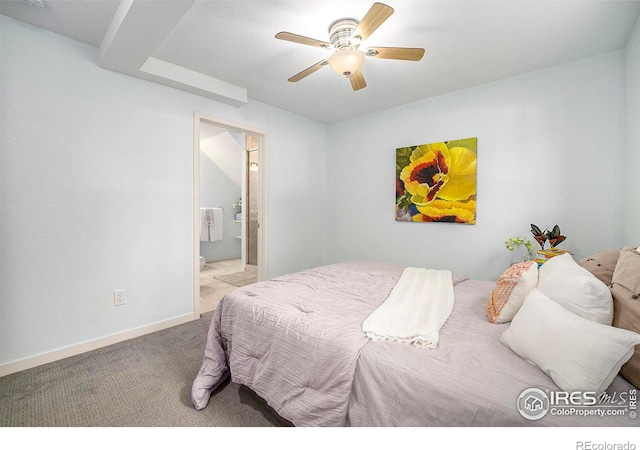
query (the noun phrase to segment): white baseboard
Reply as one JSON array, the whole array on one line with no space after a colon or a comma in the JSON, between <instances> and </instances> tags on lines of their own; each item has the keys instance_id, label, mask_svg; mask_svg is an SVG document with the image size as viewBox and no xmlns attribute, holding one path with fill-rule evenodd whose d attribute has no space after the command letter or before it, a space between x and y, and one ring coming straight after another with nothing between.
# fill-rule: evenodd
<instances>
[{"instance_id":1,"label":"white baseboard","mask_svg":"<svg viewBox=\"0 0 640 450\"><path fill-rule=\"evenodd\" d=\"M0 365L0 377L63 359L134 338L175 326L194 320L198 317L191 313L179 317L145 326L83 343L47 353L3 364Z\"/></svg>"}]
</instances>

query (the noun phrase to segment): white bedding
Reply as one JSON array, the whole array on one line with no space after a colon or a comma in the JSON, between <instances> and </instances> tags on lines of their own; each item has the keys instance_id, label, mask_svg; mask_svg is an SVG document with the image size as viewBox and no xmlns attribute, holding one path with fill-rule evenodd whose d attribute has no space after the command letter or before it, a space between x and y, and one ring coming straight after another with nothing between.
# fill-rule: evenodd
<instances>
[{"instance_id":1,"label":"white bedding","mask_svg":"<svg viewBox=\"0 0 640 450\"><path fill-rule=\"evenodd\" d=\"M499 338L510 325L488 323L485 306L495 283L486 281L468 280L455 286L456 303L453 311L441 330L438 348L426 350L390 341L371 341L360 350L349 407L348 426L520 426L564 426L615 427L640 426L640 419L631 419L628 414L624 416L589 417L546 414L541 420L533 421L523 418L516 408L517 398L526 389L534 387L549 391L560 391L551 379L538 368L521 358L501 343ZM618 402L621 393L629 400L629 391L636 388L618 375L607 391Z\"/></svg>"},{"instance_id":2,"label":"white bedding","mask_svg":"<svg viewBox=\"0 0 640 450\"><path fill-rule=\"evenodd\" d=\"M234 382L248 386L266 401L281 416L297 426L517 426L544 425L579 426L639 426L638 418L632 421L627 416L598 418L548 416L534 423L522 418L515 407L518 396L525 388L557 389L549 377L501 344L499 337L509 324L490 324L486 317L486 302L495 283L453 276L455 306L441 329L437 348L426 349L400 342L369 340L362 331L362 323L389 295L402 273L403 267L367 262L349 262L311 269L240 288L226 295L215 311L209 331L202 366L192 386L192 403L197 410L206 407L214 390L229 374ZM627 392L633 387L618 375L609 391Z\"/></svg>"}]
</instances>

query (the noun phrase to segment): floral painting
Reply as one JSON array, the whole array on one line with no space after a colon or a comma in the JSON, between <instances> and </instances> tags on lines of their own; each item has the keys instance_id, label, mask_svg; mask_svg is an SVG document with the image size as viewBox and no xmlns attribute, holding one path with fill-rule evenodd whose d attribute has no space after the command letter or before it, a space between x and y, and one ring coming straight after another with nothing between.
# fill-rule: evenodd
<instances>
[{"instance_id":1,"label":"floral painting","mask_svg":"<svg viewBox=\"0 0 640 450\"><path fill-rule=\"evenodd\" d=\"M396 149L396 220L418 222L447 222L476 224L476 187L477 137L400 148Z\"/></svg>"}]
</instances>

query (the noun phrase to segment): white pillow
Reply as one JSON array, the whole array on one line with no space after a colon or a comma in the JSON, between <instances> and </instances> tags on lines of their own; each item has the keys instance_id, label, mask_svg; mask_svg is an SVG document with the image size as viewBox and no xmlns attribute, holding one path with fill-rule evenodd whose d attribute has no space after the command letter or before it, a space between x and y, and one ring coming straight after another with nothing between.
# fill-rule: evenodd
<instances>
[{"instance_id":1,"label":"white pillow","mask_svg":"<svg viewBox=\"0 0 640 450\"><path fill-rule=\"evenodd\" d=\"M489 299L486 309L488 320L492 323L505 323L511 321L521 306L526 296L532 289L536 287L538 280L538 266L533 260L514 264L499 277Z\"/></svg>"},{"instance_id":2,"label":"white pillow","mask_svg":"<svg viewBox=\"0 0 640 450\"><path fill-rule=\"evenodd\" d=\"M573 313L598 323L612 325L614 311L612 294L609 288L589 271L574 261L571 255L567 253L551 258L540 267L537 288L551 299Z\"/></svg>"},{"instance_id":3,"label":"white pillow","mask_svg":"<svg viewBox=\"0 0 640 450\"><path fill-rule=\"evenodd\" d=\"M550 299L536 288L529 294L508 328L501 336L500 341L521 357L535 365L552 378L556 385L566 392L587 391L601 393L610 385L624 363L630 359L634 351L634 346L640 344L640 334L631 331L600 324L581 317L569 311Z\"/></svg>"},{"instance_id":4,"label":"white pillow","mask_svg":"<svg viewBox=\"0 0 640 450\"><path fill-rule=\"evenodd\" d=\"M574 260L570 253L565 253L553 257L548 260L543 264L539 268L539 283L543 282L552 275L562 270L575 267L575 265L579 265Z\"/></svg>"}]
</instances>

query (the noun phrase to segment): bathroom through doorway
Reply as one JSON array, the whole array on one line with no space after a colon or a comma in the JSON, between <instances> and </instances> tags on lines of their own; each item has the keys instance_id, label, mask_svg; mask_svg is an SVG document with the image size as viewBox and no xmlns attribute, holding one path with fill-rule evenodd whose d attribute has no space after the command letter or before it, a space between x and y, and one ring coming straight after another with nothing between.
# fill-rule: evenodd
<instances>
[{"instance_id":1,"label":"bathroom through doorway","mask_svg":"<svg viewBox=\"0 0 640 450\"><path fill-rule=\"evenodd\" d=\"M239 273L234 278L245 283L249 280L261 281L265 278L264 253L265 244L264 207L265 153L266 135L263 131L196 113L194 119L194 258L197 262L194 266L194 311L197 318L220 300L212 297L212 287L221 280L212 277L221 277L211 268L232 260ZM212 215L215 221L208 216L214 209L218 215ZM224 289L220 289L220 297L224 295Z\"/></svg>"}]
</instances>

